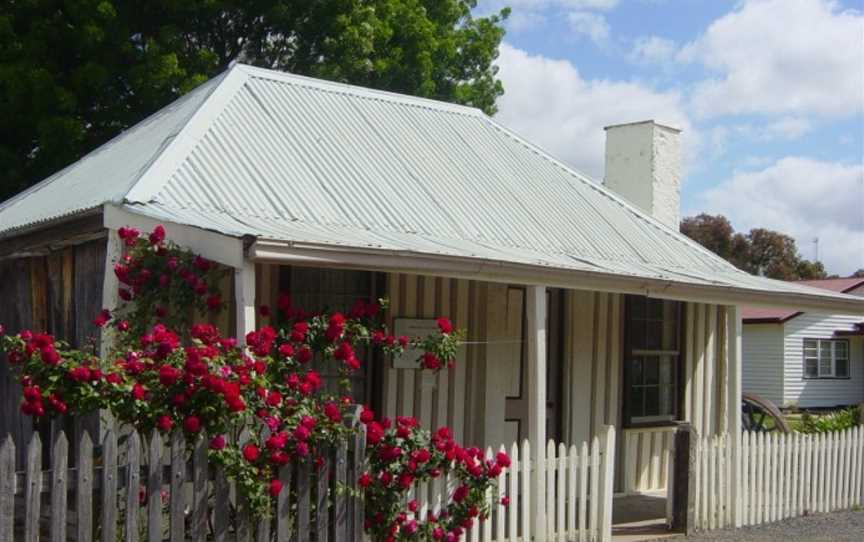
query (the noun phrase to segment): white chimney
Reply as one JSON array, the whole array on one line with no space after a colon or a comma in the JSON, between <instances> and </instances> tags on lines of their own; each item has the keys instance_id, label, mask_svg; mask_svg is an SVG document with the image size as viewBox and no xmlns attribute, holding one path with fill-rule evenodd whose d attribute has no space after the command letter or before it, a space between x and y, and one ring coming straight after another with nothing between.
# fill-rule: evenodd
<instances>
[{"instance_id":1,"label":"white chimney","mask_svg":"<svg viewBox=\"0 0 864 542\"><path fill-rule=\"evenodd\" d=\"M680 130L650 121L605 126L606 136L605 167L605 186L623 197L648 214L677 231L679 227L680 215L681 154Z\"/></svg>"}]
</instances>

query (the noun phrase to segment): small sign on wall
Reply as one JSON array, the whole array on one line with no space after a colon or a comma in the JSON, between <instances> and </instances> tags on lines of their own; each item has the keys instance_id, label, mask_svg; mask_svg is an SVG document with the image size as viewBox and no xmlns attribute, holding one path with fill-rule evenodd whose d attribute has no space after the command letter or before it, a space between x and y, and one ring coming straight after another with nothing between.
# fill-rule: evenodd
<instances>
[{"instance_id":1,"label":"small sign on wall","mask_svg":"<svg viewBox=\"0 0 864 542\"><path fill-rule=\"evenodd\" d=\"M424 337L439 333L439 330L435 319L424 319L398 318L394 320L394 330L393 334L397 337L402 336L406 336L412 339L419 337ZM423 352L416 349L407 349L400 355L393 356L393 369L420 369L421 367L419 360Z\"/></svg>"}]
</instances>

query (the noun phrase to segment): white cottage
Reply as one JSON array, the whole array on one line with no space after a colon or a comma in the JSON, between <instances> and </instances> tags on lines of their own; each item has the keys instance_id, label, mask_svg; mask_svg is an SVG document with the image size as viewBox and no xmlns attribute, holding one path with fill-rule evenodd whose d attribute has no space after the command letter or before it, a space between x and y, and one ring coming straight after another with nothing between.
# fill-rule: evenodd
<instances>
[{"instance_id":1,"label":"white cottage","mask_svg":"<svg viewBox=\"0 0 864 542\"><path fill-rule=\"evenodd\" d=\"M742 346L743 358L742 379L743 391L769 399L780 407L830 408L864 403L864 318L854 316L821 312L804 312L791 309L772 309L744 307L743 312L743 333ZM809 286L864 298L864 278L840 278L800 282Z\"/></svg>"},{"instance_id":2,"label":"white cottage","mask_svg":"<svg viewBox=\"0 0 864 542\"><path fill-rule=\"evenodd\" d=\"M0 205L0 294L11 301L0 308L0 321L74 333L82 341L88 330L77 313L114 304L118 285L110 267L121 251L115 231L126 224L145 230L164 223L170 238L236 271L224 291L233 299L231 315L218 323L240 337L257 325L256 305L272 304L281 289L303 305L339 307L359 297L388 296L392 302L386 317L393 327L443 314L468 331L468 341L454 369L431 379L386 359L367 364L357 383L358 398L387 415L414 415L428 427L450 425L463 443L494 446L528 438L533 460L544 458L546 440L580 444L612 426L620 437L617 451L603 460L618 467L615 485L622 491L656 490L665 486L671 430L687 421L701 434L740 434L741 305L745 303L815 312L864 314L863 298L747 275L679 233L680 147L678 131L651 121L607 127L606 185L577 172L476 109L237 65L38 185ZM32 431L17 414L17 395L2 364L4 411L0 433ZM540 541L545 531L544 478L534 476L530 519Z\"/></svg>"}]
</instances>

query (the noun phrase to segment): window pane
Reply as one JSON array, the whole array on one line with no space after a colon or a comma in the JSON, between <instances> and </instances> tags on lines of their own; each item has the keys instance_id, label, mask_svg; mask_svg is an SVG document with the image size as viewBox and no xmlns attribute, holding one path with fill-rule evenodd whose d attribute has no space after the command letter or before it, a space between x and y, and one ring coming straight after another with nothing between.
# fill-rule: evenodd
<instances>
[{"instance_id":1,"label":"window pane","mask_svg":"<svg viewBox=\"0 0 864 542\"><path fill-rule=\"evenodd\" d=\"M832 365L830 357L827 360L823 358L820 358L819 365L819 376L832 376Z\"/></svg>"},{"instance_id":2,"label":"window pane","mask_svg":"<svg viewBox=\"0 0 864 542\"><path fill-rule=\"evenodd\" d=\"M835 376L838 377L844 377L844 378L849 376L849 366L848 359L837 359L835 362Z\"/></svg>"},{"instance_id":3,"label":"window pane","mask_svg":"<svg viewBox=\"0 0 864 542\"><path fill-rule=\"evenodd\" d=\"M660 320L650 320L646 322L645 350L661 350L662 348L663 322Z\"/></svg>"},{"instance_id":4,"label":"window pane","mask_svg":"<svg viewBox=\"0 0 864 542\"><path fill-rule=\"evenodd\" d=\"M636 357L633 361L631 367L631 383L634 384L639 385L643 383L643 370L642 372L643 363L642 358Z\"/></svg>"},{"instance_id":5,"label":"window pane","mask_svg":"<svg viewBox=\"0 0 864 542\"><path fill-rule=\"evenodd\" d=\"M848 345L846 341L834 341L835 353L835 357L840 358L844 358L844 359L848 357Z\"/></svg>"},{"instance_id":6,"label":"window pane","mask_svg":"<svg viewBox=\"0 0 864 542\"><path fill-rule=\"evenodd\" d=\"M807 349L811 349L815 350L817 347L817 341L813 339L804 339L804 348Z\"/></svg>"},{"instance_id":7,"label":"window pane","mask_svg":"<svg viewBox=\"0 0 864 542\"><path fill-rule=\"evenodd\" d=\"M637 417L646 416L643 402L643 387L633 387L631 395L631 414L633 417Z\"/></svg>"},{"instance_id":8,"label":"window pane","mask_svg":"<svg viewBox=\"0 0 864 542\"><path fill-rule=\"evenodd\" d=\"M648 299L648 317L652 319L663 319L664 307L664 301L656 299Z\"/></svg>"},{"instance_id":9,"label":"window pane","mask_svg":"<svg viewBox=\"0 0 864 542\"><path fill-rule=\"evenodd\" d=\"M659 414L668 416L674 414L674 387L670 385L671 386L662 386L660 389L661 392L660 397L660 410Z\"/></svg>"},{"instance_id":10,"label":"window pane","mask_svg":"<svg viewBox=\"0 0 864 542\"><path fill-rule=\"evenodd\" d=\"M814 378L818 377L817 362L816 358L810 358L805 360L805 376Z\"/></svg>"},{"instance_id":11,"label":"window pane","mask_svg":"<svg viewBox=\"0 0 864 542\"><path fill-rule=\"evenodd\" d=\"M660 357L660 385L673 385L674 369L673 358L669 355Z\"/></svg>"},{"instance_id":12,"label":"window pane","mask_svg":"<svg viewBox=\"0 0 864 542\"><path fill-rule=\"evenodd\" d=\"M644 374L643 376L645 385L655 385L659 384L659 370L658 357L654 356L646 356L644 359Z\"/></svg>"},{"instance_id":13,"label":"window pane","mask_svg":"<svg viewBox=\"0 0 864 542\"><path fill-rule=\"evenodd\" d=\"M646 329L644 320L636 320L631 323L629 330L630 333L631 349L646 349Z\"/></svg>"},{"instance_id":14,"label":"window pane","mask_svg":"<svg viewBox=\"0 0 864 542\"><path fill-rule=\"evenodd\" d=\"M650 416L656 416L661 414L659 403L659 387L647 387L644 389L645 397L645 415Z\"/></svg>"}]
</instances>

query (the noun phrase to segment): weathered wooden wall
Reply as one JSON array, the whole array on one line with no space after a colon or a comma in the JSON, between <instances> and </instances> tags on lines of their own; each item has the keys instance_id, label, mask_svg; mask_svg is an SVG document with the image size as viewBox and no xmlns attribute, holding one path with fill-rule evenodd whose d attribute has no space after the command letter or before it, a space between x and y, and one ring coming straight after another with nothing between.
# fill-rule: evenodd
<instances>
[{"instance_id":1,"label":"weathered wooden wall","mask_svg":"<svg viewBox=\"0 0 864 542\"><path fill-rule=\"evenodd\" d=\"M92 322L102 307L102 289L106 247L105 240L101 239L45 252L38 256L14 258L0 260L0 320L12 334L25 329L47 332L70 343L73 347L98 349L99 331ZM34 430L31 418L21 415L19 408L21 397L20 386L5 360L0 365L0 439L11 433L18 442L26 442ZM69 430L93 429L93 419L58 420L54 426L66 426ZM48 427L39 427L43 434L50 435ZM23 448L19 453L19 464L23 464Z\"/></svg>"}]
</instances>

